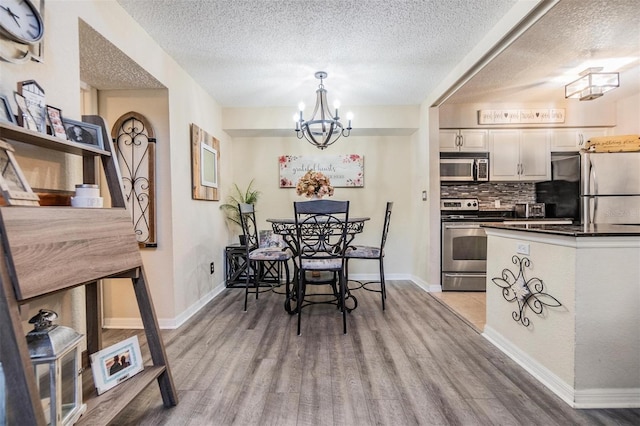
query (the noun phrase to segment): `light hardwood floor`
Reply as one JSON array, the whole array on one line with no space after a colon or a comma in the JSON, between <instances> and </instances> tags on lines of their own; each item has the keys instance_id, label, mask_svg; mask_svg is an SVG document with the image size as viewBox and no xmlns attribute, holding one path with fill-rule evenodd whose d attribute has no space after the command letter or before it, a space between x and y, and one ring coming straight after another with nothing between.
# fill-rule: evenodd
<instances>
[{"instance_id":1,"label":"light hardwood floor","mask_svg":"<svg viewBox=\"0 0 640 426\"><path fill-rule=\"evenodd\" d=\"M356 293L360 306L348 316L348 335L342 335L341 316L334 306L318 305L304 309L302 336L296 336L296 317L284 313L282 295L267 292L249 303L248 312L242 312L243 289L227 289L178 330L164 331L163 335L180 401L175 408L164 409L157 386L151 384L113 424L120 425L491 425L640 425L640 409L594 410L574 410L545 388L432 296L406 280L388 282L387 311L381 311L379 295L361 290ZM109 331L104 334L107 342L120 340L140 331ZM140 338L144 353L147 347Z\"/></svg>"},{"instance_id":2,"label":"light hardwood floor","mask_svg":"<svg viewBox=\"0 0 640 426\"><path fill-rule=\"evenodd\" d=\"M486 320L486 292L469 292L449 291L447 292L435 292L430 294L437 299L443 302L446 306L479 332L483 332Z\"/></svg>"}]
</instances>

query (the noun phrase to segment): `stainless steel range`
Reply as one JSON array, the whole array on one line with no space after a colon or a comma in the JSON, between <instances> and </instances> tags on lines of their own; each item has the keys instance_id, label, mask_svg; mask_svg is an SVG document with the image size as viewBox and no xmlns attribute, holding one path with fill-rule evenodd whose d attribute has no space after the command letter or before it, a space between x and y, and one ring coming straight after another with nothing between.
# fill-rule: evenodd
<instances>
[{"instance_id":1,"label":"stainless steel range","mask_svg":"<svg viewBox=\"0 0 640 426\"><path fill-rule=\"evenodd\" d=\"M487 238L485 232L481 225L487 223L501 221L511 213L507 211L479 211L479 201L473 197L466 199L441 199L441 208L442 227L441 236L441 283L443 291L486 291L486 283Z\"/></svg>"}]
</instances>

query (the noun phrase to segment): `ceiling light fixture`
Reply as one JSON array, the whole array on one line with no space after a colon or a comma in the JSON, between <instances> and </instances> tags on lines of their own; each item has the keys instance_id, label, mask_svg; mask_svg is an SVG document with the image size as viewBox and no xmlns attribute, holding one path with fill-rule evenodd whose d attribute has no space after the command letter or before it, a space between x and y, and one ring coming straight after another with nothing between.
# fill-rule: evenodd
<instances>
[{"instance_id":1,"label":"ceiling light fixture","mask_svg":"<svg viewBox=\"0 0 640 426\"><path fill-rule=\"evenodd\" d=\"M328 106L327 99L327 92L323 84L323 80L327 78L327 73L323 71L319 71L315 73L315 77L321 81L316 92L316 104L310 120L304 120L303 113L305 107L303 103L299 103L299 114L294 114L294 120L296 123L295 131L298 139L306 138L311 144L322 150L335 142L342 136L349 137L352 126L353 113L348 112L347 117L348 123L345 129L339 119L339 101L334 102L335 113L334 117Z\"/></svg>"},{"instance_id":2,"label":"ceiling light fixture","mask_svg":"<svg viewBox=\"0 0 640 426\"><path fill-rule=\"evenodd\" d=\"M619 73L602 73L602 67L588 68L584 71L580 73L580 78L565 86L565 98L577 98L581 101L588 100L592 100L600 97L606 92L619 87Z\"/></svg>"}]
</instances>

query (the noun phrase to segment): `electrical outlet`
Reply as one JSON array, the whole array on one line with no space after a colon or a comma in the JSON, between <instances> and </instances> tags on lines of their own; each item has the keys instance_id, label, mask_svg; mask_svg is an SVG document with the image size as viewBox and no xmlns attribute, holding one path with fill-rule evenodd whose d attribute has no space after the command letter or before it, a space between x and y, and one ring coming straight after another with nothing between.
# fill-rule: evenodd
<instances>
[{"instance_id":1,"label":"electrical outlet","mask_svg":"<svg viewBox=\"0 0 640 426\"><path fill-rule=\"evenodd\" d=\"M214 274L215 271L214 262L211 262L210 265L210 274Z\"/></svg>"},{"instance_id":2,"label":"electrical outlet","mask_svg":"<svg viewBox=\"0 0 640 426\"><path fill-rule=\"evenodd\" d=\"M422 191L422 201L427 201L427 191Z\"/></svg>"},{"instance_id":3,"label":"electrical outlet","mask_svg":"<svg viewBox=\"0 0 640 426\"><path fill-rule=\"evenodd\" d=\"M527 243L517 243L516 251L518 254L529 255L530 253L530 245Z\"/></svg>"}]
</instances>

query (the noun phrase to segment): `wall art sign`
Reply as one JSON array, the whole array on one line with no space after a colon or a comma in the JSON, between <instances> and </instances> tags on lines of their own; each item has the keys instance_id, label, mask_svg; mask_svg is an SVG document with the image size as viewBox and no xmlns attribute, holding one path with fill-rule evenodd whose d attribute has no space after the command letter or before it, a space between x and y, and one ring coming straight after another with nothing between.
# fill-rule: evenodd
<instances>
[{"instance_id":1,"label":"wall art sign","mask_svg":"<svg viewBox=\"0 0 640 426\"><path fill-rule=\"evenodd\" d=\"M478 110L478 124L530 124L553 123L564 123L565 119L565 109L500 109L496 110Z\"/></svg>"},{"instance_id":2,"label":"wall art sign","mask_svg":"<svg viewBox=\"0 0 640 426\"><path fill-rule=\"evenodd\" d=\"M284 155L279 157L280 188L295 188L298 181L306 172L312 170L321 172L329 178L333 187L364 187L364 157L357 154L351 154L349 155Z\"/></svg>"}]
</instances>

